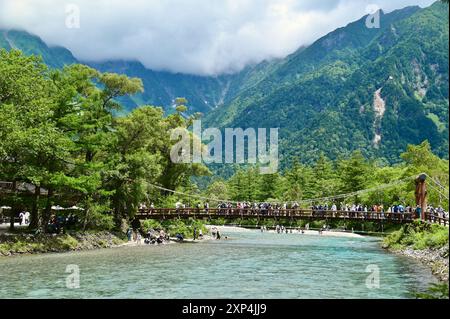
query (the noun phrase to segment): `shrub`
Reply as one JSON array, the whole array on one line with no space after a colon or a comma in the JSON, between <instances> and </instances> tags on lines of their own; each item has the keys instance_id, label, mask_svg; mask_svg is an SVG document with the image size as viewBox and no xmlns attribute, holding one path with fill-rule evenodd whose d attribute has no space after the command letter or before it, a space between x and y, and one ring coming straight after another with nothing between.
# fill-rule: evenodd
<instances>
[{"instance_id":1,"label":"shrub","mask_svg":"<svg viewBox=\"0 0 450 319\"><path fill-rule=\"evenodd\" d=\"M141 223L141 227L144 232L146 233L150 230L156 230L161 229L163 228L160 222L156 220L151 219L147 219Z\"/></svg>"},{"instance_id":2,"label":"shrub","mask_svg":"<svg viewBox=\"0 0 450 319\"><path fill-rule=\"evenodd\" d=\"M69 235L64 235L56 237L55 248L59 249L68 250L75 250L78 246L78 241L74 238Z\"/></svg>"},{"instance_id":3,"label":"shrub","mask_svg":"<svg viewBox=\"0 0 450 319\"><path fill-rule=\"evenodd\" d=\"M449 231L447 227L442 226L435 224L432 225L418 221L411 224L403 226L398 230L393 232L386 237L383 242L383 247L399 248L412 247L413 249L420 250L428 248L439 248L448 245L449 239Z\"/></svg>"}]
</instances>

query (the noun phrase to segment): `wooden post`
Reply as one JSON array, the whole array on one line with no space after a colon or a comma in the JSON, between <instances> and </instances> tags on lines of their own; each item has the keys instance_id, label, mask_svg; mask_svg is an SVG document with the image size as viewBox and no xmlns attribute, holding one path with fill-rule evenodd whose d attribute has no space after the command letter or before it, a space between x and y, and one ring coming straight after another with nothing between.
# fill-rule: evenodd
<instances>
[{"instance_id":1,"label":"wooden post","mask_svg":"<svg viewBox=\"0 0 450 319\"><path fill-rule=\"evenodd\" d=\"M420 174L416 179L415 181L416 185L415 198L416 196L416 205L420 207L421 209L421 214L420 219L425 220L426 213L427 207L427 197L426 178L426 174Z\"/></svg>"}]
</instances>

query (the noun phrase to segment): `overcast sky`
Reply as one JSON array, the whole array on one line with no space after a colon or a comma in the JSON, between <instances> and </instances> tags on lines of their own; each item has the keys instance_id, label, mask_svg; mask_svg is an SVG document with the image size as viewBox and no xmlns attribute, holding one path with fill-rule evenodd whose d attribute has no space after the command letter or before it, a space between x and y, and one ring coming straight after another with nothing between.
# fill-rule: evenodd
<instances>
[{"instance_id":1,"label":"overcast sky","mask_svg":"<svg viewBox=\"0 0 450 319\"><path fill-rule=\"evenodd\" d=\"M368 5L374 4L387 12L410 5L429 6L434 0L228 0L11 0L0 0L0 28L21 28L38 35L50 45L61 45L71 50L78 59L96 61L108 59L135 59L141 61L146 67L157 70L210 75L236 71L251 63L255 63L275 57L283 57L291 53L301 46L309 44L320 37L335 29L358 19L366 14ZM67 25L76 27L76 11L69 4L75 4L80 10L79 28L68 28Z\"/></svg>"}]
</instances>

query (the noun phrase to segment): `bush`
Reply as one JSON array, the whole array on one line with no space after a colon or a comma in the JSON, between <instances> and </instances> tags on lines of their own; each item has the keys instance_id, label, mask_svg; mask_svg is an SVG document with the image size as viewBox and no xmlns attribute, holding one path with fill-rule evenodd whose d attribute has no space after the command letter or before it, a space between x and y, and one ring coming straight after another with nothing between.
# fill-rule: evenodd
<instances>
[{"instance_id":1,"label":"bush","mask_svg":"<svg viewBox=\"0 0 450 319\"><path fill-rule=\"evenodd\" d=\"M414 294L416 298L421 299L448 299L449 297L449 288L448 283L442 283L440 284L432 284L425 292L415 293Z\"/></svg>"},{"instance_id":2,"label":"bush","mask_svg":"<svg viewBox=\"0 0 450 319\"><path fill-rule=\"evenodd\" d=\"M59 250L75 250L78 246L78 241L74 238L69 235L62 235L64 236L60 236L56 237L55 244L55 248Z\"/></svg>"},{"instance_id":3,"label":"bush","mask_svg":"<svg viewBox=\"0 0 450 319\"><path fill-rule=\"evenodd\" d=\"M163 227L159 221L151 219L147 219L142 222L141 225L142 230L146 233L150 230L158 230L163 229Z\"/></svg>"},{"instance_id":4,"label":"bush","mask_svg":"<svg viewBox=\"0 0 450 319\"><path fill-rule=\"evenodd\" d=\"M400 248L411 247L416 250L420 250L428 248L437 249L448 245L449 241L449 231L447 227L442 226L435 224L432 225L418 221L415 221L414 223L402 226L402 228L393 232L384 239L383 243L383 247L396 249Z\"/></svg>"}]
</instances>

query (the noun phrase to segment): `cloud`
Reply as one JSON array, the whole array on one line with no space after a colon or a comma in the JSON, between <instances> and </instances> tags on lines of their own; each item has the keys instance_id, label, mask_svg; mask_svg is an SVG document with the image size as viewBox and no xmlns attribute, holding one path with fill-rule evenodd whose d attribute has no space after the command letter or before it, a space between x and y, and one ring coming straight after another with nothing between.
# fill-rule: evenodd
<instances>
[{"instance_id":1,"label":"cloud","mask_svg":"<svg viewBox=\"0 0 450 319\"><path fill-rule=\"evenodd\" d=\"M408 5L428 6L433 0L400 0L396 1L386 0L372 1L350 0L192 0L41 0L0 0L0 28L21 28L38 35L49 44L64 46L71 50L78 59L86 61L97 61L115 59L132 59L141 61L149 69L196 74L212 75L237 71L251 63L258 63L265 59L283 57L291 53L301 46L309 44L321 36L365 15L368 4L376 4L387 12ZM68 28L66 22L73 27L73 14L77 12L69 5L75 5L79 10L80 28Z\"/></svg>"}]
</instances>

